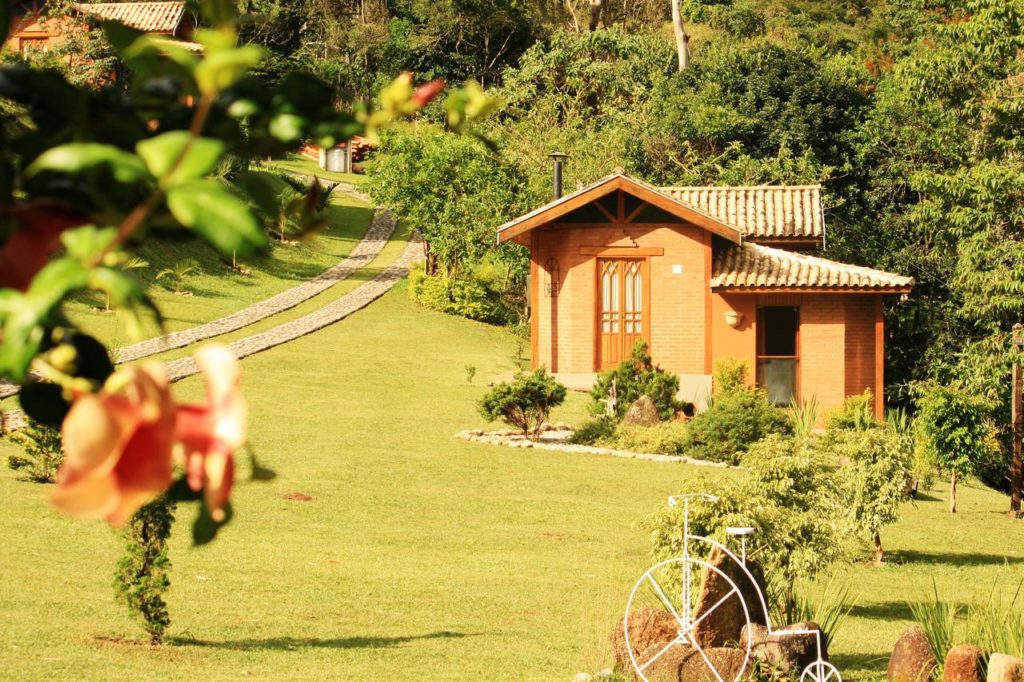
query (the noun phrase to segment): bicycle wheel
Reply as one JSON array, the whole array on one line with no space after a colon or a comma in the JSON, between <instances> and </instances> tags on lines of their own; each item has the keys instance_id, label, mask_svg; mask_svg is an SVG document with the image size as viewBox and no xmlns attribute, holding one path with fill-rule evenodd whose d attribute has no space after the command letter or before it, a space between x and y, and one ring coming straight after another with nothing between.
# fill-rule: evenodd
<instances>
[{"instance_id":1,"label":"bicycle wheel","mask_svg":"<svg viewBox=\"0 0 1024 682\"><path fill-rule=\"evenodd\" d=\"M841 675L836 667L829 663L824 661L817 661L807 666L804 670L801 676L801 682L841 682Z\"/></svg>"},{"instance_id":2,"label":"bicycle wheel","mask_svg":"<svg viewBox=\"0 0 1024 682\"><path fill-rule=\"evenodd\" d=\"M750 623L749 610L735 582L719 568L699 559L678 557L664 561L647 570L635 584L628 600L623 626L625 643L635 675L645 682L659 682L664 679L679 679L680 670L694 671L689 676L724 682L736 682L745 672L750 662L750 642L745 646L741 663L733 656L726 659L718 652L701 645L699 638L702 624L718 609L731 605L742 615L742 622L736 622L736 632L729 637L738 641L741 628ZM695 590L683 588L683 575L699 576L706 570L715 573L729 588L724 595L701 613L694 613L696 598Z\"/></svg>"}]
</instances>

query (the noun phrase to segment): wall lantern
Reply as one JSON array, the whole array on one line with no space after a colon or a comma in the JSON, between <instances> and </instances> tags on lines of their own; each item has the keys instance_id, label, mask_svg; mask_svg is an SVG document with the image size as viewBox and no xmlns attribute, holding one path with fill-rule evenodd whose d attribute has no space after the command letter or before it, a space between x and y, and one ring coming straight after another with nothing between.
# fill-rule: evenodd
<instances>
[{"instance_id":1,"label":"wall lantern","mask_svg":"<svg viewBox=\"0 0 1024 682\"><path fill-rule=\"evenodd\" d=\"M1019 351L1024 350L1024 324L1018 323L1014 324L1012 328L1012 343L1015 350Z\"/></svg>"},{"instance_id":2,"label":"wall lantern","mask_svg":"<svg viewBox=\"0 0 1024 682\"><path fill-rule=\"evenodd\" d=\"M732 328L738 328L742 323L744 317L743 313L731 310L724 313L724 318L727 325Z\"/></svg>"},{"instance_id":3,"label":"wall lantern","mask_svg":"<svg viewBox=\"0 0 1024 682\"><path fill-rule=\"evenodd\" d=\"M545 286L545 295L548 297L557 297L558 293L560 279L559 278L559 266L557 260L553 258L547 261L545 268L548 274L548 280Z\"/></svg>"}]
</instances>

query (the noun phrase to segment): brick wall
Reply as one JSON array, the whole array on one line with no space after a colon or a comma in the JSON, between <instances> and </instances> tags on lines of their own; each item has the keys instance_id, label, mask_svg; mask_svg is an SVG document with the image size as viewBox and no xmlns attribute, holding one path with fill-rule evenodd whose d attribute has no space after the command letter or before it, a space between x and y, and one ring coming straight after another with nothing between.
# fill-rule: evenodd
<instances>
[{"instance_id":1,"label":"brick wall","mask_svg":"<svg viewBox=\"0 0 1024 682\"><path fill-rule=\"evenodd\" d=\"M846 379L845 392L847 396L860 394L869 388L877 394L875 375L875 333L876 297L867 295L848 295L843 297L846 303L846 322L845 335L846 357L845 369Z\"/></svg>"}]
</instances>

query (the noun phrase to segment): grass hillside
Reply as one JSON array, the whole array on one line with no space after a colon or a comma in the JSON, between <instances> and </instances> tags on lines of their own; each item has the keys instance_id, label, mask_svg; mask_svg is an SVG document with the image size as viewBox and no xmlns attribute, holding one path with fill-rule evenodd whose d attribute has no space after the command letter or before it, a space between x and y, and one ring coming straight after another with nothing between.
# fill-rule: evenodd
<instances>
[{"instance_id":1,"label":"grass hillside","mask_svg":"<svg viewBox=\"0 0 1024 682\"><path fill-rule=\"evenodd\" d=\"M0 472L0 511L8 527L1 564L0 678L158 679L321 678L364 680L568 680L579 670L595 671L609 661L608 635L648 558L649 542L634 522L683 488L694 469L683 465L492 447L453 440L455 431L481 423L474 407L490 377L513 370L516 339L500 329L427 311L410 302L402 285L368 308L311 336L245 360L244 390L250 402L252 446L280 475L273 483L240 485L234 497L237 517L213 545L190 549L186 517L176 529L172 547L172 645L155 649L139 643L143 635L113 598L110 580L121 542L104 524L70 521L45 505L46 487L17 481L11 471ZM834 645L835 659L849 680L881 677L890 648L910 617L905 601L931 590L933 577L941 594L960 601L987 597L994 584L1014 585L1024 578L1024 528L1004 517L1005 497L970 484L963 489L960 514L947 514L941 487L906 508L904 520L883 535L892 560L882 568L864 563L840 568L839 580L851 584L859 602ZM574 393L555 419L574 419L582 415L584 396ZM198 398L204 389L192 378L175 387L181 398ZM478 367L474 383L467 383L465 365ZM293 491L311 496L310 502L287 499ZM12 450L0 442L0 457Z\"/></svg>"},{"instance_id":2,"label":"grass hillside","mask_svg":"<svg viewBox=\"0 0 1024 682\"><path fill-rule=\"evenodd\" d=\"M226 315L257 301L270 297L313 277L343 259L364 235L372 219L372 211L366 203L336 190L331 197L331 205L324 211L329 227L308 241L282 244L272 238L269 252L238 260L245 273L232 269L230 259L225 259L206 243L198 239L169 240L152 238L141 246L138 253L149 265L132 273L149 286L150 293L164 315L167 331L176 331ZM97 296L72 303L68 312L83 328L116 348L136 341L127 336L122 314L104 311L104 301ZM175 295L172 280L155 281L157 274L189 259L198 262L199 272L186 278L181 288L187 295ZM150 323L144 326L145 338L159 334L158 325ZM282 181L278 181L282 189L288 189Z\"/></svg>"}]
</instances>

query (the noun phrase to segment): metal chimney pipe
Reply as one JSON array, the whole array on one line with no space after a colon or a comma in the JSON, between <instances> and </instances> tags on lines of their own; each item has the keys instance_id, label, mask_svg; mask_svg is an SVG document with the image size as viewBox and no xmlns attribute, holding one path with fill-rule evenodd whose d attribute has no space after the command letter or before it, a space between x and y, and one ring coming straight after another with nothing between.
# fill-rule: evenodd
<instances>
[{"instance_id":1,"label":"metal chimney pipe","mask_svg":"<svg viewBox=\"0 0 1024 682\"><path fill-rule=\"evenodd\" d=\"M553 162L553 197L555 201L562 197L563 191L562 173L564 161L568 158L568 154L561 152L554 152L549 155Z\"/></svg>"}]
</instances>

